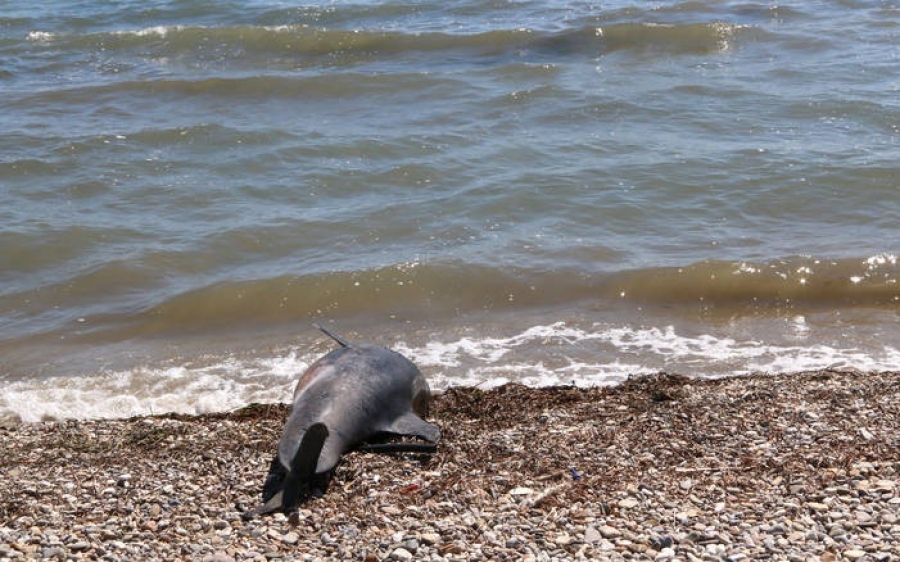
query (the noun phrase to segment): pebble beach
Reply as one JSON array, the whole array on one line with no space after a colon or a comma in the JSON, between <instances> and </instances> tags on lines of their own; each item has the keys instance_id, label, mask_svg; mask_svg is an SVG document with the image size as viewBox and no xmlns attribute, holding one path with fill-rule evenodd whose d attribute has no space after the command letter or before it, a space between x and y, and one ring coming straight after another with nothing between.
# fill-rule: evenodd
<instances>
[{"instance_id":1,"label":"pebble beach","mask_svg":"<svg viewBox=\"0 0 900 562\"><path fill-rule=\"evenodd\" d=\"M192 417L169 415L129 419L8 424L0 429L0 559L201 560L586 560L899 560L900 548L900 373L816 371L789 375L755 375L703 381L670 374L633 378L618 386L598 388L504 386L496 389L454 388L434 397L430 418L444 434L435 455L351 453L343 458L325 495L302 506L298 520L280 514L243 521L241 514L258 504L262 484L288 411L288 405L255 405L233 412Z\"/></svg>"}]
</instances>

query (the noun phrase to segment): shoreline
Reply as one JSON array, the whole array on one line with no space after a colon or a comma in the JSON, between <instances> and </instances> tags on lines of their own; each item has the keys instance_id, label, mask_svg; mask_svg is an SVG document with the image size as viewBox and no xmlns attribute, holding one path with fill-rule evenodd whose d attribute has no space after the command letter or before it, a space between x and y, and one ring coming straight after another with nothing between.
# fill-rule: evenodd
<instances>
[{"instance_id":1,"label":"shoreline","mask_svg":"<svg viewBox=\"0 0 900 562\"><path fill-rule=\"evenodd\" d=\"M707 380L664 374L636 377L614 387L530 388L511 384L496 389L454 388L434 397L430 419L443 429L437 455L382 455L355 452L345 456L324 496L303 505L296 527L281 514L242 522L240 513L255 506L289 407L285 405L253 405L234 412L196 416L168 415L117 420L40 422L0 428L0 559L31 558L245 560L339 558L361 560L485 559L734 560L773 558L796 560L890 560L900 558L900 373L818 371L785 375L753 375Z\"/></svg>"}]
</instances>

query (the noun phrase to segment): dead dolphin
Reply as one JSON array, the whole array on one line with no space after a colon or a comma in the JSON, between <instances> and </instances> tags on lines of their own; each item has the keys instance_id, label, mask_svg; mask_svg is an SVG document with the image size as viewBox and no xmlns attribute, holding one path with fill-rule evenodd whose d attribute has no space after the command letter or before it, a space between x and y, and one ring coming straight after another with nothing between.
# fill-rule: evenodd
<instances>
[{"instance_id":1,"label":"dead dolphin","mask_svg":"<svg viewBox=\"0 0 900 562\"><path fill-rule=\"evenodd\" d=\"M433 452L435 443L440 439L440 429L435 425L424 421L421 416L427 416L431 394L427 381L412 362L397 352L375 345L354 345L320 327L315 326L342 346L312 364L301 377L294 392L293 405L263 488L263 505L247 513L247 517L279 510L290 512L304 499L323 492L341 455L351 450L365 448L377 451L408 451ZM430 443L365 444L385 434L421 437Z\"/></svg>"}]
</instances>

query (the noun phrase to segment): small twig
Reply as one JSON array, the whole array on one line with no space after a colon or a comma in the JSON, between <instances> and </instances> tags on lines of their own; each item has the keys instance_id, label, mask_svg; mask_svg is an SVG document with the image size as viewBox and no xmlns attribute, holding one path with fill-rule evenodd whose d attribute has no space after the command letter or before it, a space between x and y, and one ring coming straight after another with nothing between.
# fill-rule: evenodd
<instances>
[{"instance_id":1,"label":"small twig","mask_svg":"<svg viewBox=\"0 0 900 562\"><path fill-rule=\"evenodd\" d=\"M563 489L570 487L573 481L565 481L563 482L549 487L542 492L538 494L533 498L524 503L529 508L533 508L537 507L550 496L555 494Z\"/></svg>"}]
</instances>

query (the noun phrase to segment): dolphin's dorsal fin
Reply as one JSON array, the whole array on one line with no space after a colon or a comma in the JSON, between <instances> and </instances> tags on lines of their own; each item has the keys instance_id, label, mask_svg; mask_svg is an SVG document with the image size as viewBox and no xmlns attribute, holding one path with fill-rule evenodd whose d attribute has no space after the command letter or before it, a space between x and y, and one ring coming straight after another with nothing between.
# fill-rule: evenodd
<instances>
[{"instance_id":1,"label":"dolphin's dorsal fin","mask_svg":"<svg viewBox=\"0 0 900 562\"><path fill-rule=\"evenodd\" d=\"M418 436L432 443L437 443L440 439L441 434L440 429L436 425L426 422L417 415L410 411L399 416L388 425L379 429L385 432L408 436Z\"/></svg>"},{"instance_id":2,"label":"dolphin's dorsal fin","mask_svg":"<svg viewBox=\"0 0 900 562\"><path fill-rule=\"evenodd\" d=\"M314 322L313 326L322 332L326 335L334 340L343 347L350 347L349 343L341 337L333 333L319 324Z\"/></svg>"},{"instance_id":3,"label":"dolphin's dorsal fin","mask_svg":"<svg viewBox=\"0 0 900 562\"><path fill-rule=\"evenodd\" d=\"M299 448L292 461L290 470L285 480L283 490L282 508L285 512L292 511L297 507L301 495L308 495L310 491L310 486L315 473L321 451L329 433L327 427L321 423L316 423L307 428L305 432Z\"/></svg>"}]
</instances>

